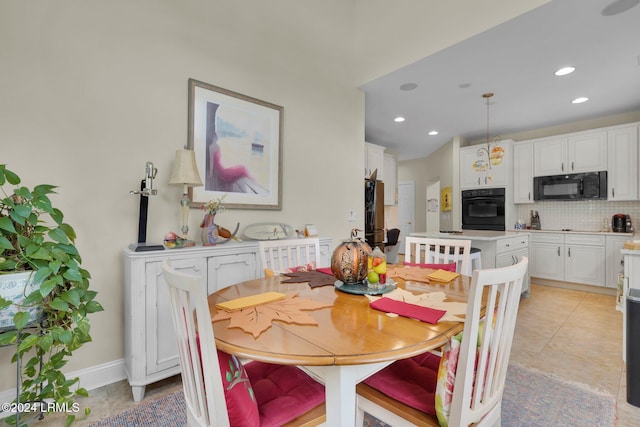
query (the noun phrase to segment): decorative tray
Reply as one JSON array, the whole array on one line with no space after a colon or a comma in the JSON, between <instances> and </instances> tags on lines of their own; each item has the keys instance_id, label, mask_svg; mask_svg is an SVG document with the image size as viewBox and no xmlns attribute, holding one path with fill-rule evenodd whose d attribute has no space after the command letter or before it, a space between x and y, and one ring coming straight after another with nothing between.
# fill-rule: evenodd
<instances>
[{"instance_id":1,"label":"decorative tray","mask_svg":"<svg viewBox=\"0 0 640 427\"><path fill-rule=\"evenodd\" d=\"M335 288L343 292L352 294L361 295L377 295L387 293L395 289L396 285L396 282L388 278L386 285L382 288L377 289L369 288L366 278L362 283L345 283L339 280L334 283Z\"/></svg>"},{"instance_id":2,"label":"decorative tray","mask_svg":"<svg viewBox=\"0 0 640 427\"><path fill-rule=\"evenodd\" d=\"M243 232L244 236L253 240L276 240L293 238L295 231L292 226L282 223L271 222L269 223L255 223L246 227Z\"/></svg>"}]
</instances>

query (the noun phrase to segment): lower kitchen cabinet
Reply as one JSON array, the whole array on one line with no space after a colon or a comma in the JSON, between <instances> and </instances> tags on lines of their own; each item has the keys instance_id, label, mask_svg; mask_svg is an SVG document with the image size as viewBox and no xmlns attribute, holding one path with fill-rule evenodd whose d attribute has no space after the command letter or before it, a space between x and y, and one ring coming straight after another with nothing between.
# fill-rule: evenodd
<instances>
[{"instance_id":1,"label":"lower kitchen cabinet","mask_svg":"<svg viewBox=\"0 0 640 427\"><path fill-rule=\"evenodd\" d=\"M178 270L206 277L207 295L230 285L263 276L257 241L241 242L230 242L222 245L146 252L134 252L128 249L123 250L125 295L125 365L134 400L139 401L143 399L146 385L180 373L180 368L175 335L169 305L168 288L162 274L162 261L169 259L173 267ZM319 266L330 266L331 238L321 238L320 245Z\"/></svg>"},{"instance_id":2,"label":"lower kitchen cabinet","mask_svg":"<svg viewBox=\"0 0 640 427\"><path fill-rule=\"evenodd\" d=\"M571 282L591 285L604 286L605 282L605 236L600 234L564 233L531 233L531 256L532 260L530 271L531 276L546 279Z\"/></svg>"},{"instance_id":3,"label":"lower kitchen cabinet","mask_svg":"<svg viewBox=\"0 0 640 427\"><path fill-rule=\"evenodd\" d=\"M618 284L618 274L623 271L624 261L623 262L624 256L621 251L624 247L624 243L632 238L631 233L617 236L607 235L605 247L606 251L606 272L605 287L617 289Z\"/></svg>"},{"instance_id":4,"label":"lower kitchen cabinet","mask_svg":"<svg viewBox=\"0 0 640 427\"><path fill-rule=\"evenodd\" d=\"M529 257L529 236L525 234L497 240L496 243L496 256L495 267L499 268L517 264L523 256ZM528 269L522 285L522 293L528 296L530 287L530 280L529 269Z\"/></svg>"}]
</instances>

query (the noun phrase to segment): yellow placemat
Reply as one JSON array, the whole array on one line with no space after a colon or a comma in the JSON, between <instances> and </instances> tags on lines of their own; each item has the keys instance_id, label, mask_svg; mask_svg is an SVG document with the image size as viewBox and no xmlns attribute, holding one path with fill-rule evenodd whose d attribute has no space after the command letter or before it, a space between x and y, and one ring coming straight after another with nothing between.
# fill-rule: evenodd
<instances>
[{"instance_id":1,"label":"yellow placemat","mask_svg":"<svg viewBox=\"0 0 640 427\"><path fill-rule=\"evenodd\" d=\"M449 282L457 278L461 274L454 272L447 271L439 269L434 272L426 276L428 278L433 281L442 282Z\"/></svg>"},{"instance_id":2,"label":"yellow placemat","mask_svg":"<svg viewBox=\"0 0 640 427\"><path fill-rule=\"evenodd\" d=\"M232 300L216 304L217 308L227 311L236 311L245 308L284 299L286 295L282 293L274 292L268 292L260 294L237 298Z\"/></svg>"}]
</instances>

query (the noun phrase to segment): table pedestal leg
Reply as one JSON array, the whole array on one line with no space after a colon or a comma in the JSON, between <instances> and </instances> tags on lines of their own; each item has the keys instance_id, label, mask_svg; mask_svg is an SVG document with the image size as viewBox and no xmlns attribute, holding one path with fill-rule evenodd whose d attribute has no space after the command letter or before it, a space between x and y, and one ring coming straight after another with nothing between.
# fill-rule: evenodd
<instances>
[{"instance_id":1,"label":"table pedestal leg","mask_svg":"<svg viewBox=\"0 0 640 427\"><path fill-rule=\"evenodd\" d=\"M350 427L355 426L356 410L356 395L355 391L356 383L356 370L349 366L331 366L326 368L325 377L327 419L326 426L333 426Z\"/></svg>"}]
</instances>

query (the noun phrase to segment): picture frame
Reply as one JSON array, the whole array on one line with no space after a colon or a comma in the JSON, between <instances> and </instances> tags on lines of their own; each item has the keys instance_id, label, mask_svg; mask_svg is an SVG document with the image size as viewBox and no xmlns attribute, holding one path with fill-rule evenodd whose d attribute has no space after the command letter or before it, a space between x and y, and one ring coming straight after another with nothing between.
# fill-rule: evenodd
<instances>
[{"instance_id":1,"label":"picture frame","mask_svg":"<svg viewBox=\"0 0 640 427\"><path fill-rule=\"evenodd\" d=\"M188 141L187 148L195 151L196 163L203 185L199 187L189 187L189 194L192 207L198 208L210 200L224 198L224 207L232 209L261 209L282 210L282 161L283 107L193 79L188 80Z\"/></svg>"}]
</instances>

